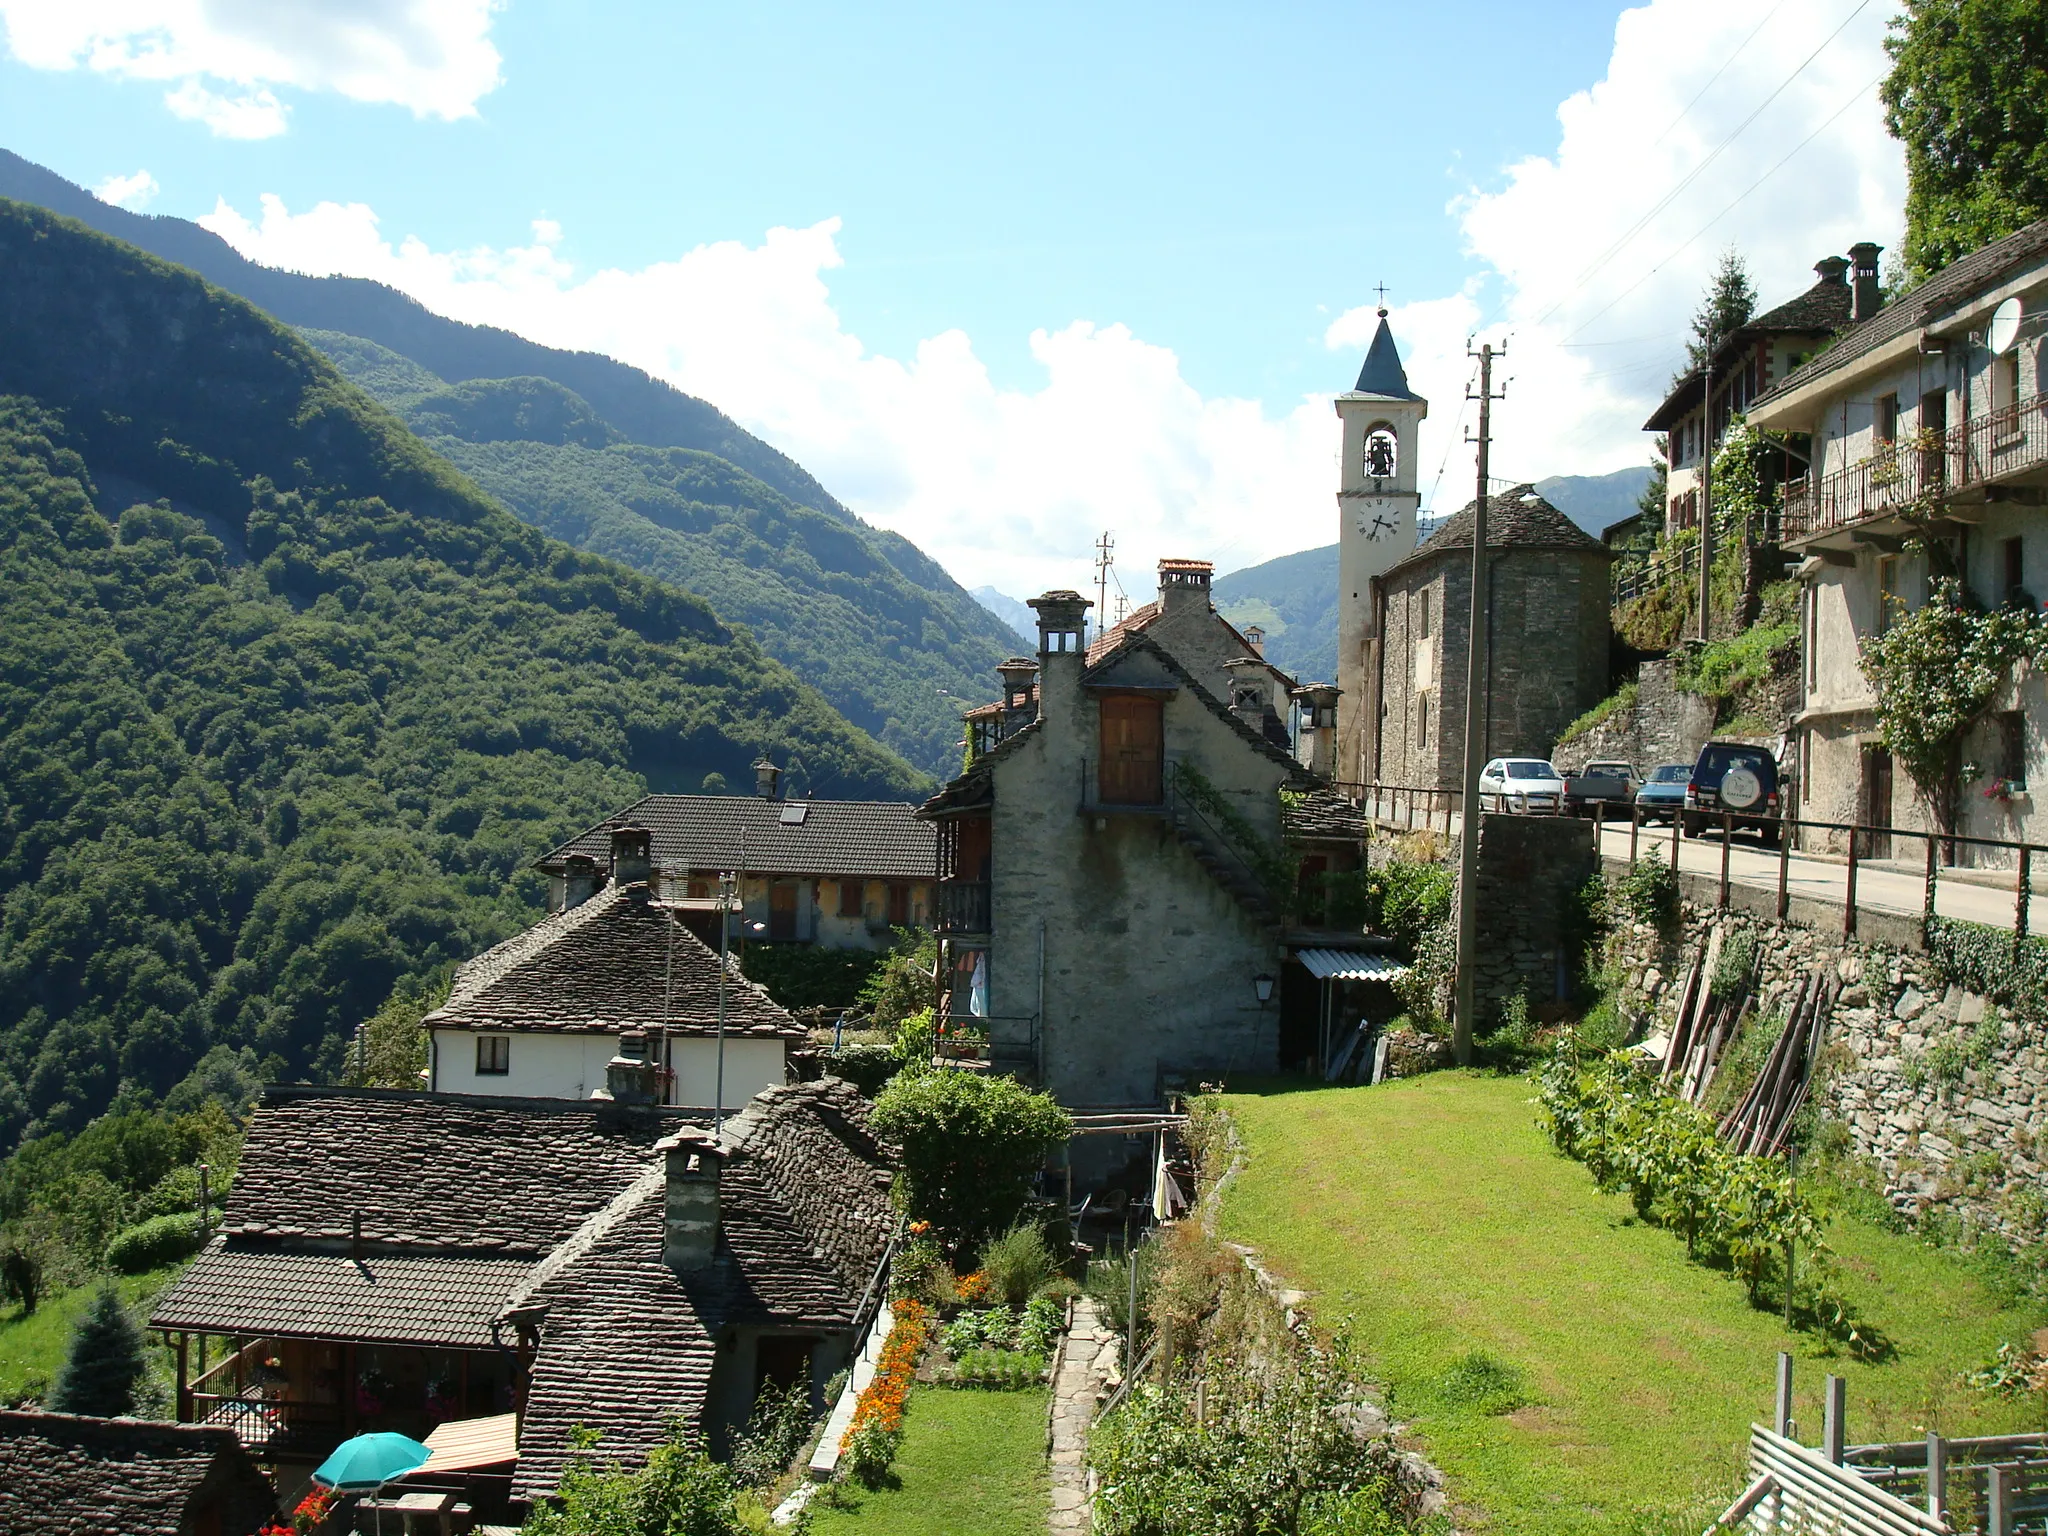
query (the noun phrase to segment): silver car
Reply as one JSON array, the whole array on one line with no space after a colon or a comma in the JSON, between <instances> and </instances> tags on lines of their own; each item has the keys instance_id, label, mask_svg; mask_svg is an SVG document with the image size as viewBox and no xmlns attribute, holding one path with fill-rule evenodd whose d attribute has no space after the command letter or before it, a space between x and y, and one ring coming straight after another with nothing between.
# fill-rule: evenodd
<instances>
[{"instance_id":1,"label":"silver car","mask_svg":"<svg viewBox=\"0 0 2048 1536\"><path fill-rule=\"evenodd\" d=\"M1490 761L1481 772L1478 796L1483 810L1523 813L1558 814L1565 791L1563 776L1548 760L1524 758L1503 758Z\"/></svg>"}]
</instances>

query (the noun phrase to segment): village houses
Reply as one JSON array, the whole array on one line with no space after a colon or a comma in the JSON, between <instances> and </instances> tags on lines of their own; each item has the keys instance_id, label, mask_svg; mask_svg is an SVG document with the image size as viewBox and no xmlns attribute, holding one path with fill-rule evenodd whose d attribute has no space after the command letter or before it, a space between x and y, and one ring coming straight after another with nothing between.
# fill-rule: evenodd
<instances>
[{"instance_id":1,"label":"village houses","mask_svg":"<svg viewBox=\"0 0 2048 1536\"><path fill-rule=\"evenodd\" d=\"M1801 583L1802 701L1790 725L1799 814L1806 819L1912 829L1932 825L1878 736L1877 700L1859 664L1864 640L1927 600L1931 579L1952 571L1980 603L2036 605L2048 586L2048 422L2043 412L2044 353L2041 316L2048 307L2048 219L1963 257L1896 302L1879 308L1875 286L1840 339L1751 404L1751 423L1811 440L1812 472L1784 487L1783 538ZM1959 786L1959 833L2010 840L2040 839L2048 827L2030 788L2042 780L2048 697L2037 669L2018 668L1963 748L1968 780ZM1964 862L2012 854L1957 846ZM1860 851L1879 858L1901 853L1878 840ZM1931 554L1907 543L1925 534L1934 541Z\"/></svg>"}]
</instances>

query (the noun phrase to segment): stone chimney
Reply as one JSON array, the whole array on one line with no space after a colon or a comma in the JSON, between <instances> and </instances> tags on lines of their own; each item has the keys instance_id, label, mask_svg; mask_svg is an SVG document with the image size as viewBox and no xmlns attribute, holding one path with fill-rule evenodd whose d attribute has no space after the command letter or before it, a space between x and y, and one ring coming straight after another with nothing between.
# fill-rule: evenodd
<instances>
[{"instance_id":1,"label":"stone chimney","mask_svg":"<svg viewBox=\"0 0 2048 1536\"><path fill-rule=\"evenodd\" d=\"M622 887L649 882L652 870L651 849L651 832L645 828L631 825L615 825L610 828L610 875L613 886Z\"/></svg>"},{"instance_id":2,"label":"stone chimney","mask_svg":"<svg viewBox=\"0 0 2048 1536\"><path fill-rule=\"evenodd\" d=\"M1027 721L1030 717L1033 702L1032 691L1038 672L1038 663L1030 658L1014 657L999 664L997 670L1002 681L1003 734L1007 735L1014 727Z\"/></svg>"},{"instance_id":3,"label":"stone chimney","mask_svg":"<svg viewBox=\"0 0 2048 1536\"><path fill-rule=\"evenodd\" d=\"M596 861L587 855L573 853L565 861L563 892L563 909L573 908L590 899L598 890L600 883Z\"/></svg>"},{"instance_id":4,"label":"stone chimney","mask_svg":"<svg viewBox=\"0 0 2048 1536\"><path fill-rule=\"evenodd\" d=\"M1086 612L1093 605L1077 592L1059 588L1027 601L1038 616L1040 648L1038 662L1040 703L1039 718L1047 718L1071 705L1078 693L1078 681L1083 665Z\"/></svg>"},{"instance_id":5,"label":"stone chimney","mask_svg":"<svg viewBox=\"0 0 2048 1536\"><path fill-rule=\"evenodd\" d=\"M623 1105L651 1106L661 1103L662 1097L659 1063L650 1059L648 1036L643 1029L629 1028L621 1032L616 1053L607 1063L606 1074L607 1092L614 1102Z\"/></svg>"},{"instance_id":6,"label":"stone chimney","mask_svg":"<svg viewBox=\"0 0 2048 1536\"><path fill-rule=\"evenodd\" d=\"M1246 641L1256 656L1264 658L1265 632L1262 627L1256 625L1246 626L1242 633Z\"/></svg>"},{"instance_id":7,"label":"stone chimney","mask_svg":"<svg viewBox=\"0 0 2048 1536\"><path fill-rule=\"evenodd\" d=\"M1830 285L1845 285L1850 263L1844 258L1839 256L1828 256L1815 263L1814 270L1822 283Z\"/></svg>"},{"instance_id":8,"label":"stone chimney","mask_svg":"<svg viewBox=\"0 0 2048 1536\"><path fill-rule=\"evenodd\" d=\"M720 1212L719 1184L726 1151L709 1131L686 1128L664 1139L654 1148L665 1157L666 1180L664 1262L678 1272L699 1271L711 1265L715 1254Z\"/></svg>"},{"instance_id":9,"label":"stone chimney","mask_svg":"<svg viewBox=\"0 0 2048 1536\"><path fill-rule=\"evenodd\" d=\"M1851 320L1858 322L1872 318L1883 305L1878 268L1878 257L1882 247L1866 240L1849 247L1851 266L1852 303Z\"/></svg>"},{"instance_id":10,"label":"stone chimney","mask_svg":"<svg viewBox=\"0 0 2048 1536\"><path fill-rule=\"evenodd\" d=\"M1337 711L1341 690L1328 683L1311 683L1296 688L1292 695L1301 708L1301 736L1298 750L1305 765L1311 772L1327 778L1334 777L1336 764Z\"/></svg>"},{"instance_id":11,"label":"stone chimney","mask_svg":"<svg viewBox=\"0 0 2048 1536\"><path fill-rule=\"evenodd\" d=\"M765 753L751 765L755 775L756 795L764 800L775 801L781 798L779 783L781 771Z\"/></svg>"},{"instance_id":12,"label":"stone chimney","mask_svg":"<svg viewBox=\"0 0 2048 1536\"><path fill-rule=\"evenodd\" d=\"M1270 688L1269 675L1263 662L1248 657L1239 657L1223 663L1228 680L1230 709L1232 714L1256 732L1262 733L1265 714L1270 705Z\"/></svg>"},{"instance_id":13,"label":"stone chimney","mask_svg":"<svg viewBox=\"0 0 2048 1536\"><path fill-rule=\"evenodd\" d=\"M1188 605L1198 603L1205 609L1209 606L1213 564L1207 561L1180 559L1161 559L1158 565L1158 600L1163 613L1170 613Z\"/></svg>"}]
</instances>

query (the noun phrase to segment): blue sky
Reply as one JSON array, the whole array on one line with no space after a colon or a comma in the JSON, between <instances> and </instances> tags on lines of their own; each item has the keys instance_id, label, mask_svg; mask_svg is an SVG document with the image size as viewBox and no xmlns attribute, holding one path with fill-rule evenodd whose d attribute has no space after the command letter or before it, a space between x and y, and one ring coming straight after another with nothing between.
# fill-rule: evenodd
<instances>
[{"instance_id":1,"label":"blue sky","mask_svg":"<svg viewBox=\"0 0 2048 1536\"><path fill-rule=\"evenodd\" d=\"M1516 474L1605 469L1639 456L1640 407L1661 387L1699 280L1722 243L1743 242L1768 299L1806 285L1810 260L1896 214L1896 153L1855 106L1768 186L1670 261L1664 253L1859 90L1883 22L1853 0L1654 5L1628 14L1611 5L1035 8L581 5L555 0L307 0L287 10L166 0L143 30L120 0L73 0L62 20L37 0L1 0L0 143L85 185L147 172L147 211L206 218L260 260L383 277L443 310L627 357L714 401L797 455L862 512L932 546L964 578L1022 589L1114 525L1133 556L1215 553L1229 565L1329 539L1328 395L1349 384L1379 281L1434 411L1424 458L1451 460L1464 331L1485 320L1503 328L1577 295L1527 336L1586 397L1572 417L1534 362L1525 439L1507 439ZM1849 24L1685 200L1586 281L1581 269L1848 16ZM1642 285L1581 333L1566 326L1631 282ZM1813 177L1832 153L1843 169L1818 196Z\"/></svg>"}]
</instances>

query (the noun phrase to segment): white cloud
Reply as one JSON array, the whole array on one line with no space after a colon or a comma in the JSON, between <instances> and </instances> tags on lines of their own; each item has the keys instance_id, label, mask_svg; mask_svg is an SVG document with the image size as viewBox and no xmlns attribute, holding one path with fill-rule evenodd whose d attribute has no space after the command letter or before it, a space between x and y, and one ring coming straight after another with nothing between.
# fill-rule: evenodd
<instances>
[{"instance_id":1,"label":"white cloud","mask_svg":"<svg viewBox=\"0 0 2048 1536\"><path fill-rule=\"evenodd\" d=\"M156 196L160 188L154 176L144 168L129 175L114 175L107 178L94 188L94 195L107 204L138 211Z\"/></svg>"},{"instance_id":2,"label":"white cloud","mask_svg":"<svg viewBox=\"0 0 2048 1536\"><path fill-rule=\"evenodd\" d=\"M223 203L202 222L256 261L313 273L343 272L387 282L451 318L508 327L545 344L604 351L714 403L796 459L863 516L912 538L964 581L1022 594L1081 581L1091 540L1113 527L1126 586L1138 602L1150 598L1152 562L1169 553L1246 563L1320 539L1333 482L1334 414L1326 401L1308 401L1277 420L1254 401L1204 398L1183 380L1175 354L1118 326L1079 321L1029 338L1044 381L1030 390L997 388L966 334L954 329L924 340L907 359L873 354L845 327L831 301L826 275L840 265L838 220L770 232L758 246L722 241L637 271L575 272L553 252L560 226L536 219L532 245L436 253L417 240L386 241L370 207L324 203L299 215L268 195L254 221Z\"/></svg>"},{"instance_id":3,"label":"white cloud","mask_svg":"<svg viewBox=\"0 0 2048 1536\"><path fill-rule=\"evenodd\" d=\"M1115 323L1079 319L1029 338L1041 376L1030 388L998 388L966 333L945 330L899 358L871 352L835 309L828 280L840 263L838 220L772 230L757 244L716 242L637 270L578 271L558 255L561 226L537 217L529 244L450 251L385 236L371 207L325 203L298 214L268 196L253 220L223 203L203 222L255 259L308 272L342 272L385 281L455 319L503 326L547 344L609 353L714 403L796 459L863 516L911 537L966 582L1018 594L1085 581L1091 540L1113 528L1126 589L1143 601L1159 555L1208 556L1227 569L1327 541L1334 531L1335 417L1325 395L1279 404L1203 396L1184 379L1174 352ZM1879 14L1860 16L1662 211L1643 216L1702 163L1840 21L1852 0L1816 7L1738 0L1705 10L1684 0L1658 0L1621 16L1606 78L1561 104L1555 151L1525 159L1451 205L1471 258L1436 298L1396 308L1391 319L1414 386L1433 401L1421 448L1423 483L1442 512L1469 496L1466 336L1508 334L1508 398L1496 409L1494 471L1504 477L1594 472L1642 462L1649 440L1639 429L1679 359L1686 323L1719 250L1732 241L1746 253L1766 305L1805 288L1811 262L1860 238L1891 239L1898 224L1904 176L1869 87L1884 68ZM1324 341L1345 357L1330 377L1337 388L1369 339L1375 316L1360 308L1330 323ZM1816 129L1819 135L1773 176L1741 195Z\"/></svg>"},{"instance_id":4,"label":"white cloud","mask_svg":"<svg viewBox=\"0 0 2048 1536\"><path fill-rule=\"evenodd\" d=\"M403 106L421 117L452 119L474 115L477 101L499 83L501 57L488 39L497 0L104 0L0 0L0 21L13 57L32 67L60 71L83 67L122 78L167 83L166 104L176 116L205 123L219 137L262 138L285 132L287 111L272 88L332 92L358 102Z\"/></svg>"},{"instance_id":5,"label":"white cloud","mask_svg":"<svg viewBox=\"0 0 2048 1536\"><path fill-rule=\"evenodd\" d=\"M1905 178L1899 146L1886 135L1873 85L1887 69L1881 41L1889 8L1838 0L1800 6L1741 0L1706 8L1686 0L1660 0L1620 16L1606 78L1560 104L1558 148L1509 166L1496 190L1474 190L1451 206L1483 280L1462 282L1454 296L1393 311L1413 385L1434 402L1423 440L1425 472L1433 475L1451 445L1440 510L1470 498L1471 451L1455 443L1470 366L1463 342L1473 328L1510 345L1496 377L1513 380L1495 415L1494 473L1509 478L1599 472L1643 461L1650 441L1640 429L1680 361L1689 321L1721 252L1732 244L1743 253L1766 309L1810 286L1813 262L1862 238L1893 244L1900 230ZM1370 332L1370 309L1341 315L1325 336L1331 348L1354 349Z\"/></svg>"}]
</instances>

